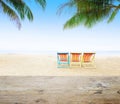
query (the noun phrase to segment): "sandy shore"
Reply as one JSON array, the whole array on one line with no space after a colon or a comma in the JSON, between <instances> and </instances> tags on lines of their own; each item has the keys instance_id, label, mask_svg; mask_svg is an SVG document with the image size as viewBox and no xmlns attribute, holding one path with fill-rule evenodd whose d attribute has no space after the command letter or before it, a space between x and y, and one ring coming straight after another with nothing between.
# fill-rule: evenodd
<instances>
[{"instance_id":1,"label":"sandy shore","mask_svg":"<svg viewBox=\"0 0 120 104\"><path fill-rule=\"evenodd\" d=\"M38 75L43 76L80 76L78 75L83 76L120 76L120 57L114 56L110 57L108 56L100 57L96 57L95 61L96 65L96 69L92 68L94 69L76 68L72 69L66 68L57 68L57 60L56 56L52 55L28 55L10 54L0 54L0 76L37 76L35 75L40 76Z\"/></svg>"}]
</instances>

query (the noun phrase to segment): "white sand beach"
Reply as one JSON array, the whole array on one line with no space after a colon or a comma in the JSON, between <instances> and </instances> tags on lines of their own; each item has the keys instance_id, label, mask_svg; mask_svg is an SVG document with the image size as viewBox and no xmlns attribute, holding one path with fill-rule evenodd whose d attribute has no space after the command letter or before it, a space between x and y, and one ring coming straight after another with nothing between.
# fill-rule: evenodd
<instances>
[{"instance_id":1,"label":"white sand beach","mask_svg":"<svg viewBox=\"0 0 120 104\"><path fill-rule=\"evenodd\" d=\"M98 57L98 55L95 59L96 68L95 69L93 68L88 69L82 68L71 68L73 69L67 68L57 68L57 60L56 55L35 55L17 54L0 54L0 76L120 76L120 56L104 56Z\"/></svg>"}]
</instances>

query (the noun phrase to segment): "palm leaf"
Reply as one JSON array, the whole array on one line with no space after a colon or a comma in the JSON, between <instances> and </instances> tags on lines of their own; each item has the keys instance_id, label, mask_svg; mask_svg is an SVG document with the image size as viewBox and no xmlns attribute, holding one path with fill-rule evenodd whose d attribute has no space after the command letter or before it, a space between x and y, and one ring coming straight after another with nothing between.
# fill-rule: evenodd
<instances>
[{"instance_id":1,"label":"palm leaf","mask_svg":"<svg viewBox=\"0 0 120 104\"><path fill-rule=\"evenodd\" d=\"M21 25L19 17L14 10L10 7L2 0L0 0L1 5L5 14L7 14L10 18L11 20L16 21L17 26L20 30L21 26Z\"/></svg>"},{"instance_id":2,"label":"palm leaf","mask_svg":"<svg viewBox=\"0 0 120 104\"><path fill-rule=\"evenodd\" d=\"M58 10L57 9L57 14L59 14L60 15L63 11L65 8L69 8L69 9L74 7L75 5L75 4L74 0L69 1L71 2L67 2L61 5L60 6Z\"/></svg>"},{"instance_id":3,"label":"palm leaf","mask_svg":"<svg viewBox=\"0 0 120 104\"><path fill-rule=\"evenodd\" d=\"M44 10L46 6L46 0L35 0L38 4L39 2L40 7L41 5Z\"/></svg>"},{"instance_id":4,"label":"palm leaf","mask_svg":"<svg viewBox=\"0 0 120 104\"><path fill-rule=\"evenodd\" d=\"M115 0L73 0L69 1L67 4L63 4L62 8L68 6L66 7L77 8L73 10L75 10L75 15L74 15L65 23L64 28L64 29L69 28L71 28L81 25L81 24L87 27L91 27L95 25L97 23L103 20L104 19L109 18L110 14L111 16L110 18L109 21L113 20L118 11L119 10L115 10L112 14L113 15L111 15L112 9L112 5L114 8L113 4L114 5ZM81 18L82 17L84 18Z\"/></svg>"},{"instance_id":5,"label":"palm leaf","mask_svg":"<svg viewBox=\"0 0 120 104\"><path fill-rule=\"evenodd\" d=\"M84 23L85 19L85 16L83 15L81 15L78 13L76 14L67 21L64 25L64 29L68 28L72 28L78 26L80 24Z\"/></svg>"},{"instance_id":6,"label":"palm leaf","mask_svg":"<svg viewBox=\"0 0 120 104\"><path fill-rule=\"evenodd\" d=\"M116 8L112 13L108 21L109 24L111 21L113 21L113 20L118 12L119 10L119 8Z\"/></svg>"},{"instance_id":7,"label":"palm leaf","mask_svg":"<svg viewBox=\"0 0 120 104\"><path fill-rule=\"evenodd\" d=\"M12 7L14 7L17 12L20 16L20 17L22 20L26 18L24 17L27 16L27 17L31 22L33 20L33 16L32 12L28 6L21 0L7 0L7 2L9 2Z\"/></svg>"},{"instance_id":8,"label":"palm leaf","mask_svg":"<svg viewBox=\"0 0 120 104\"><path fill-rule=\"evenodd\" d=\"M16 21L18 27L20 28L21 26L20 20L24 20L27 16L27 18L29 21L33 21L33 15L31 9L27 6L26 2L23 1L25 0L0 0L0 5L1 3L0 7L4 10L2 11L9 16L12 20ZM42 6L43 9L45 9L46 4L46 0L32 0L37 3L41 6Z\"/></svg>"}]
</instances>

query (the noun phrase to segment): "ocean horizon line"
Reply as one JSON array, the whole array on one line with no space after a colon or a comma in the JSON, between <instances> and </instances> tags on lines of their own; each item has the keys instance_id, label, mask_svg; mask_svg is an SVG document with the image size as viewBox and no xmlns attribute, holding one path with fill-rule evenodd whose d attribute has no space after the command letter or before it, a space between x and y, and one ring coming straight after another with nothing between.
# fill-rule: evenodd
<instances>
[{"instance_id":1,"label":"ocean horizon line","mask_svg":"<svg viewBox=\"0 0 120 104\"><path fill-rule=\"evenodd\" d=\"M39 50L35 51L32 51L28 50L30 51L26 50L0 50L0 54L48 54L53 55L57 53L58 52L70 52L68 53L73 52L82 52L80 53L89 52L94 52L98 55L109 55L107 56L111 55L115 55L115 56L119 55L120 57L120 50L98 50L94 51L92 50L88 51L82 50L84 51L79 50L81 51L61 51L57 50L59 51L51 50L41 50L37 51Z\"/></svg>"}]
</instances>

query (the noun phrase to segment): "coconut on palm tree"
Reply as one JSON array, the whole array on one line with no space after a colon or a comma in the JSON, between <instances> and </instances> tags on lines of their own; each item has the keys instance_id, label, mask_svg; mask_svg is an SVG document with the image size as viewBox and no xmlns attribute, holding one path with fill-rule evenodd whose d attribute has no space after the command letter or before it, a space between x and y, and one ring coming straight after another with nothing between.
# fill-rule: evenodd
<instances>
[{"instance_id":1,"label":"coconut on palm tree","mask_svg":"<svg viewBox=\"0 0 120 104\"><path fill-rule=\"evenodd\" d=\"M21 26L21 22L20 21L25 19L26 16L30 22L31 21L33 20L33 15L31 10L27 4L27 3L24 2L24 0L0 0L0 9L2 9L4 13L8 15L11 19L12 20L16 22L19 29ZM40 4L40 7L41 5L43 9L44 9L46 5L46 1L44 0L34 0L35 2Z\"/></svg>"}]
</instances>

